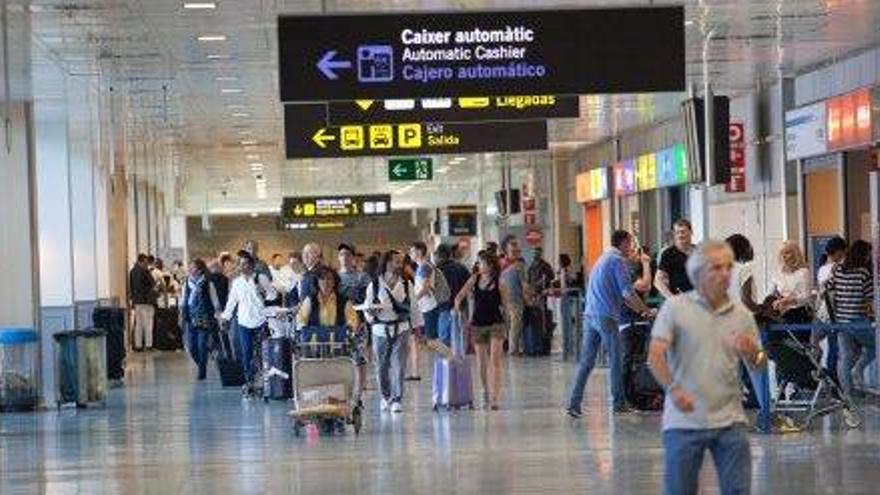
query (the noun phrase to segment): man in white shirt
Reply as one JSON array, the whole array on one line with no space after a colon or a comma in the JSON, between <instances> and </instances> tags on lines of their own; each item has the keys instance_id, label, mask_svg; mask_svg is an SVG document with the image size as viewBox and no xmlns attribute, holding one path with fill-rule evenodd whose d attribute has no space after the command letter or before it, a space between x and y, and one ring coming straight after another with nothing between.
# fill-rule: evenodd
<instances>
[{"instance_id":1,"label":"man in white shirt","mask_svg":"<svg viewBox=\"0 0 880 495\"><path fill-rule=\"evenodd\" d=\"M367 320L370 324L373 341L373 351L377 361L377 377L382 398L381 403L381 411L390 411L394 413L401 413L404 388L404 376L408 342L412 329L422 323L412 286L403 279L403 255L396 251L389 251L381 256L377 280L370 283L367 289L367 303L372 306L365 314Z\"/></svg>"},{"instance_id":2,"label":"man in white shirt","mask_svg":"<svg viewBox=\"0 0 880 495\"><path fill-rule=\"evenodd\" d=\"M254 349L260 331L265 324L263 289L255 272L255 261L247 252L239 252L239 259L240 275L232 281L226 307L221 316L221 321L231 321L235 312L241 351L241 363L248 385L252 381L254 373L251 368Z\"/></svg>"}]
</instances>

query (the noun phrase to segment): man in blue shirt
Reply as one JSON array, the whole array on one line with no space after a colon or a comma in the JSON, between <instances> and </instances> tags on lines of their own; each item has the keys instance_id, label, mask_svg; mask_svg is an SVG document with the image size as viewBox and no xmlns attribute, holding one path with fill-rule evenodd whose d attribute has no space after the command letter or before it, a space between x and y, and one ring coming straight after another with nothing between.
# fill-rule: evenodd
<instances>
[{"instance_id":1,"label":"man in blue shirt","mask_svg":"<svg viewBox=\"0 0 880 495\"><path fill-rule=\"evenodd\" d=\"M634 292L627 260L634 256L634 239L628 232L619 230L612 233L611 246L597 261L589 277L584 314L584 332L582 349L566 413L575 418L582 416L581 406L585 387L596 360L600 344L604 346L610 361L611 389L614 413L627 413L629 409L626 403L622 378L622 369L618 330L622 310L625 304L639 314L651 319L657 312L646 306Z\"/></svg>"}]
</instances>

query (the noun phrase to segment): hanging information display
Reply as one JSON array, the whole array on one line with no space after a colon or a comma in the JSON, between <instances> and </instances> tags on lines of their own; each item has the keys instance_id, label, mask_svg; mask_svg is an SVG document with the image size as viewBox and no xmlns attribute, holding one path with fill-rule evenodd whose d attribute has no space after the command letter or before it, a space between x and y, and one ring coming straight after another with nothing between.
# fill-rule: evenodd
<instances>
[{"instance_id":1,"label":"hanging information display","mask_svg":"<svg viewBox=\"0 0 880 495\"><path fill-rule=\"evenodd\" d=\"M278 22L279 64L281 100L285 102L430 97L439 95L472 97L476 95L632 93L685 90L685 42L683 6L657 8L585 9L518 11L495 11L459 13L280 16Z\"/></svg>"},{"instance_id":2,"label":"hanging information display","mask_svg":"<svg viewBox=\"0 0 880 495\"><path fill-rule=\"evenodd\" d=\"M283 199L281 210L281 221L286 228L293 229L340 228L346 226L341 223L348 219L352 220L364 217L374 217L391 215L391 195L361 195L359 196L328 196L306 197L287 197Z\"/></svg>"},{"instance_id":3,"label":"hanging information display","mask_svg":"<svg viewBox=\"0 0 880 495\"><path fill-rule=\"evenodd\" d=\"M416 122L392 124L359 124L332 126L326 125L325 105L313 104L309 105L285 105L285 129L286 155L288 159L303 158L331 158L365 156L395 156L421 154L448 154L543 150L547 148L547 121L476 122L464 123L428 123Z\"/></svg>"},{"instance_id":4,"label":"hanging information display","mask_svg":"<svg viewBox=\"0 0 880 495\"><path fill-rule=\"evenodd\" d=\"M460 122L506 120L534 120L556 118L579 118L579 98L574 95L559 96L547 95L517 95L515 96L501 96L376 100L336 101L327 103L327 120L329 125L339 125L363 123L449 122Z\"/></svg>"},{"instance_id":5,"label":"hanging information display","mask_svg":"<svg viewBox=\"0 0 880 495\"><path fill-rule=\"evenodd\" d=\"M447 207L448 227L448 236L477 236L477 222L478 210L476 205L452 205Z\"/></svg>"}]
</instances>

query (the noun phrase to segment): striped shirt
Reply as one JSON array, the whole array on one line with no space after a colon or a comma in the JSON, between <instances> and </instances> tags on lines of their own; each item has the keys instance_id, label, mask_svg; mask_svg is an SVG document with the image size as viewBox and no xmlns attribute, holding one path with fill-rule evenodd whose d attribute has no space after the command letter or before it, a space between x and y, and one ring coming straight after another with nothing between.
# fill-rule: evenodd
<instances>
[{"instance_id":1,"label":"striped shirt","mask_svg":"<svg viewBox=\"0 0 880 495\"><path fill-rule=\"evenodd\" d=\"M856 268L848 269L838 266L834 271L828 287L832 292L835 319L840 322L851 322L866 319L868 315L868 307L871 303L873 298L873 283L871 270L864 268Z\"/></svg>"}]
</instances>

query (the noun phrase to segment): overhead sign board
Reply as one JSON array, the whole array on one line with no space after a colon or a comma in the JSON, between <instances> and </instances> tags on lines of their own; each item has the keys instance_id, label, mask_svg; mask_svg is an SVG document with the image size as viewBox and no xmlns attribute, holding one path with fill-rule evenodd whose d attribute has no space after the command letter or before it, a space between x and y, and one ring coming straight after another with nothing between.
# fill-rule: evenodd
<instances>
[{"instance_id":1,"label":"overhead sign board","mask_svg":"<svg viewBox=\"0 0 880 495\"><path fill-rule=\"evenodd\" d=\"M823 102L786 112L785 120L786 156L787 160L794 160L827 153L826 106Z\"/></svg>"},{"instance_id":2,"label":"overhead sign board","mask_svg":"<svg viewBox=\"0 0 880 495\"><path fill-rule=\"evenodd\" d=\"M365 156L394 156L420 154L456 154L463 153L543 150L547 148L547 121L476 122L468 123L429 123L417 122L390 124L359 124L332 126L326 124L325 105L285 105L285 134L287 158L331 158Z\"/></svg>"},{"instance_id":3,"label":"overhead sign board","mask_svg":"<svg viewBox=\"0 0 880 495\"><path fill-rule=\"evenodd\" d=\"M448 225L448 236L477 236L477 216L478 210L476 205L455 205L447 207Z\"/></svg>"},{"instance_id":4,"label":"overhead sign board","mask_svg":"<svg viewBox=\"0 0 880 495\"><path fill-rule=\"evenodd\" d=\"M304 230L336 230L348 227L347 223L340 221L327 220L323 221L297 221L281 222L281 228L285 230L299 231Z\"/></svg>"},{"instance_id":5,"label":"overhead sign board","mask_svg":"<svg viewBox=\"0 0 880 495\"><path fill-rule=\"evenodd\" d=\"M324 196L302 197L287 197L282 200L281 219L284 225L307 225L299 228L319 228L320 224L334 225L348 219L368 217L388 216L391 212L391 195L359 195L357 196Z\"/></svg>"},{"instance_id":6,"label":"overhead sign board","mask_svg":"<svg viewBox=\"0 0 880 495\"><path fill-rule=\"evenodd\" d=\"M479 95L632 93L685 90L685 42L683 6L658 8L586 9L452 13L282 16L278 19L280 91L283 102L400 98Z\"/></svg>"},{"instance_id":7,"label":"overhead sign board","mask_svg":"<svg viewBox=\"0 0 880 495\"><path fill-rule=\"evenodd\" d=\"M334 101L327 104L327 120L330 125L341 125L361 123L451 122L487 121L496 120L535 120L555 118L576 118L580 116L578 95L559 96L547 95L515 95L511 96L463 97L379 100Z\"/></svg>"},{"instance_id":8,"label":"overhead sign board","mask_svg":"<svg viewBox=\"0 0 880 495\"><path fill-rule=\"evenodd\" d=\"M389 181L393 182L402 181L409 181L432 180L433 176L433 160L430 158L402 158L398 159L390 159L388 163L388 169Z\"/></svg>"},{"instance_id":9,"label":"overhead sign board","mask_svg":"<svg viewBox=\"0 0 880 495\"><path fill-rule=\"evenodd\" d=\"M599 167L587 171L577 175L576 180L576 202L583 203L605 199L609 197L608 178L608 172L607 167Z\"/></svg>"},{"instance_id":10,"label":"overhead sign board","mask_svg":"<svg viewBox=\"0 0 880 495\"><path fill-rule=\"evenodd\" d=\"M858 147L869 144L872 139L871 106L871 93L869 89L863 88L850 93L830 99L826 103L827 135L827 146L829 151Z\"/></svg>"}]
</instances>

